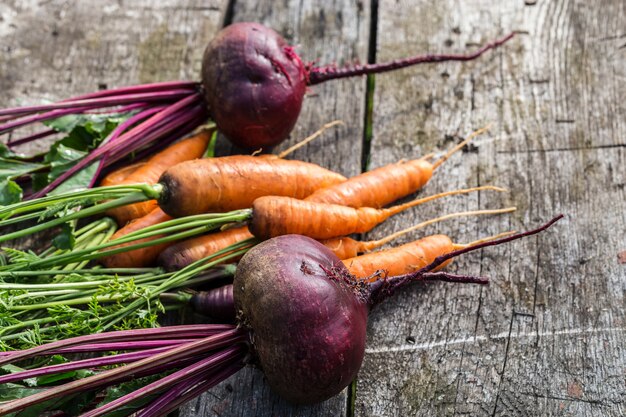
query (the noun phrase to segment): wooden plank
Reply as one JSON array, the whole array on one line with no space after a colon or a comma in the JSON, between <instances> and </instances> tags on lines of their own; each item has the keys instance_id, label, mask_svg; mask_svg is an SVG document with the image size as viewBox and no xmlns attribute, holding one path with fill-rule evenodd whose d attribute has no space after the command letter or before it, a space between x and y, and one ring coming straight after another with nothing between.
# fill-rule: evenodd
<instances>
[{"instance_id":1,"label":"wooden plank","mask_svg":"<svg viewBox=\"0 0 626 417\"><path fill-rule=\"evenodd\" d=\"M253 4L248 2L235 2L234 21L257 21L275 29L293 45L298 45L297 51L305 62L315 61L321 64L335 62L339 65L354 61L366 62L369 37L369 12L367 6L360 2L315 0L310 2L290 1L281 2L261 1ZM361 78L333 81L313 87L306 97L300 118L290 139L280 146L279 150L294 144L331 120L342 119L347 125L330 131L293 154L289 158L311 161L351 177L360 172L365 96L365 80ZM180 416L210 415L231 416L295 416L346 415L347 399L346 392L320 404L310 406L294 407L270 392L260 370L247 369L231 378L228 382L192 401L181 409Z\"/></svg>"},{"instance_id":2,"label":"wooden plank","mask_svg":"<svg viewBox=\"0 0 626 417\"><path fill-rule=\"evenodd\" d=\"M489 183L501 184L511 190L505 197L488 194L453 199L402 215L371 234L376 237L440 213L513 204L519 209L516 215L445 223L424 232L446 232L462 243L503 230L527 229L563 211L567 216L558 226L538 237L462 257L451 270L494 277L489 288L454 285L436 285L407 289L372 313L368 336L368 352L357 384L355 414L361 416L504 415L623 415L626 402L623 379L626 354L622 347L626 339L624 287L626 272L616 257L625 246L625 179L624 108L619 97L625 96L623 46L624 2L606 0L600 8L583 1L505 2L458 1L395 3L381 2L378 14L378 62L415 51L459 52L514 29L520 33L509 45L474 62L461 65L453 63L412 69L376 78L372 167L450 146L445 137L455 137L494 121L492 132L475 141L476 151L453 158L437 173L424 193Z\"/></svg>"}]
</instances>

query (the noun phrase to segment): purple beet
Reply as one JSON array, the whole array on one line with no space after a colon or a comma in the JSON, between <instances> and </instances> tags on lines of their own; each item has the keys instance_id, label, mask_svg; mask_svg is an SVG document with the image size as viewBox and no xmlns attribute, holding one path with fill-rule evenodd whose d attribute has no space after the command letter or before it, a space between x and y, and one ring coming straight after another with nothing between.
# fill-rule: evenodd
<instances>
[{"instance_id":1,"label":"purple beet","mask_svg":"<svg viewBox=\"0 0 626 417\"><path fill-rule=\"evenodd\" d=\"M486 51L508 41L514 34L484 46L473 54L465 55L425 55L379 64L358 65L341 68L330 66L315 67L311 64L305 65L292 46L274 30L257 23L243 22L233 24L220 31L209 44L204 53L202 69L202 82L205 97L211 115L219 128L231 141L240 146L257 149L275 145L287 138L298 118L307 86L317 84L328 80L389 71L421 63L449 61L462 61L474 59Z\"/></svg>"},{"instance_id":2,"label":"purple beet","mask_svg":"<svg viewBox=\"0 0 626 417\"><path fill-rule=\"evenodd\" d=\"M360 367L364 354L367 317L369 308L369 295L365 286L353 285L352 278L343 264L327 247L312 239L297 235L287 235L260 243L248 252L239 263L233 283L235 306L240 322L251 330L252 340L260 365L273 389L284 398L294 403L312 403L321 401L336 395L354 379Z\"/></svg>"},{"instance_id":3,"label":"purple beet","mask_svg":"<svg viewBox=\"0 0 626 417\"><path fill-rule=\"evenodd\" d=\"M210 42L204 53L202 69L202 80L205 98L213 118L221 130L230 140L243 147L254 148L272 146L286 138L296 123L302 104L307 84L307 72L305 66L299 57L283 38L274 31L258 23L236 23L225 28Z\"/></svg>"}]
</instances>

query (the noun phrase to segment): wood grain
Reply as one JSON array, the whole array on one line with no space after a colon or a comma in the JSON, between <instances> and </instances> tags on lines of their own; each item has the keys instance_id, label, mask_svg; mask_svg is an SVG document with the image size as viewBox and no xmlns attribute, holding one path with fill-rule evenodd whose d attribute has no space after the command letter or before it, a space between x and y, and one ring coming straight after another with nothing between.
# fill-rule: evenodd
<instances>
[{"instance_id":1,"label":"wood grain","mask_svg":"<svg viewBox=\"0 0 626 417\"><path fill-rule=\"evenodd\" d=\"M514 29L518 35L504 47L473 62L425 65L375 77L374 122L370 167L449 148L472 130L493 123L490 132L476 139L472 148L447 160L421 195L488 183L508 187L509 194L484 193L455 197L395 216L366 237L371 239L447 212L517 205L514 215L451 221L429 228L424 233L444 232L462 243L506 230L531 228L562 211L567 218L540 236L462 257L449 270L493 277L490 287L436 284L405 289L373 311L368 330L368 348L353 397L344 393L324 403L308 407L293 407L271 393L260 371L248 368L181 408L180 416L397 416L626 416L626 311L626 267L617 255L626 250L626 106L625 22L626 4L622 0L453 1L412 0L403 2L375 1L377 16L377 62L417 53L464 52ZM204 44L227 21L255 20L272 26L294 44L305 61L334 62L366 61L370 36L370 2L341 0L229 2L222 0L5 1L0 6L0 106L10 106L54 100L101 88L172 79L197 79ZM317 85L307 96L298 125L284 149L331 120L344 119L346 126L329 132L293 155L350 175L360 173L365 104L365 80L360 78Z\"/></svg>"},{"instance_id":2,"label":"wood grain","mask_svg":"<svg viewBox=\"0 0 626 417\"><path fill-rule=\"evenodd\" d=\"M415 49L430 52L463 51L513 29L519 33L512 42L472 63L426 66L376 78L372 166L450 146L446 138L454 138L492 122L491 132L475 141L475 151L457 156L443 166L424 193L490 183L510 188L507 196L482 195L449 200L446 204L421 207L419 218L465 209L516 205L519 211L512 216L475 219L443 224L428 230L448 233L462 243L500 231L528 229L562 211L566 219L542 236L459 258L455 270L494 277L489 288L443 285L408 289L372 314L368 342L369 350L356 387L356 416L403 415L436 416L623 415L626 404L623 370L626 363L624 296L626 272L616 261L616 253L625 246L624 131L624 63L618 36L623 36L624 3L606 1L600 8L581 1L497 2L493 1L437 2L416 1L404 4L381 3L378 15L378 61L404 55ZM417 213L408 213L376 231L376 237L416 221Z\"/></svg>"}]
</instances>

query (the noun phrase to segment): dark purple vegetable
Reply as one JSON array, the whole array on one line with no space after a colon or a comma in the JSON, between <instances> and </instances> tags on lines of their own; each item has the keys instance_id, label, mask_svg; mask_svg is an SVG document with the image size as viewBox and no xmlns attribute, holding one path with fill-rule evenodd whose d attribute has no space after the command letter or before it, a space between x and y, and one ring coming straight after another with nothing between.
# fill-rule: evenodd
<instances>
[{"instance_id":1,"label":"dark purple vegetable","mask_svg":"<svg viewBox=\"0 0 626 417\"><path fill-rule=\"evenodd\" d=\"M29 377L66 372L79 366L98 367L115 363L120 366L83 379L65 383L26 397L0 404L0 417L48 400L105 388L138 375L151 375L170 370L177 370L171 374L84 414L89 417L104 416L118 408L142 400L150 401L136 413L142 417L160 416L176 407L182 399L189 399L198 394L200 384L205 389L226 378L247 363L255 363L265 372L271 388L293 403L313 403L335 396L352 381L360 368L364 353L367 316L370 308L393 294L396 289L416 281L442 281L487 284L487 278L432 271L449 259L474 250L507 242L541 232L564 216L559 216L537 229L460 249L439 257L432 263L411 274L380 279L372 283L356 279L348 273L341 261L319 242L303 236L287 235L265 241L250 250L241 260L233 281L234 299L239 326L199 325L152 329L98 334L60 341L23 351L0 353L0 366L17 361L88 346L112 350L127 350L136 352L119 354L114 358L90 359L78 365L74 362L0 376L0 385ZM155 399L147 398L156 394L160 395Z\"/></svg>"},{"instance_id":2,"label":"dark purple vegetable","mask_svg":"<svg viewBox=\"0 0 626 417\"><path fill-rule=\"evenodd\" d=\"M465 55L427 55L378 64L357 65L350 67L339 68L332 66L315 67L311 64L305 64L295 51L276 31L257 23L243 22L230 25L218 33L205 50L202 69L202 81L209 110L219 129L232 141L240 146L256 149L275 145L287 138L298 118L307 86L321 83L328 80L384 72L422 63L449 61L463 61L475 59L486 51L500 45L510 39L514 34L484 46L473 54Z\"/></svg>"},{"instance_id":3,"label":"dark purple vegetable","mask_svg":"<svg viewBox=\"0 0 626 417\"><path fill-rule=\"evenodd\" d=\"M290 45L276 32L258 23L241 22L233 24L221 30L205 50L202 68L202 83L179 81L133 86L87 94L51 104L17 108L0 109L0 134L31 124L57 118L64 115L94 112L105 108L109 112L135 111L132 121L116 129L115 138L91 153L33 197L43 196L92 162L98 160L105 161L104 165L113 163L127 155L142 149L157 149L206 122L207 110L221 131L236 145L254 149L270 147L286 139L297 121L307 87L334 79L384 72L422 63L471 60L509 40L513 34L485 45L471 54L422 55L390 62L340 67L305 64ZM12 140L9 146L25 143L47 136L53 132L48 130Z\"/></svg>"},{"instance_id":4,"label":"dark purple vegetable","mask_svg":"<svg viewBox=\"0 0 626 417\"><path fill-rule=\"evenodd\" d=\"M292 47L276 32L258 23L235 23L222 30L209 44L204 53L202 68L202 81L205 97L212 117L216 122L220 130L231 140L241 146L252 148L272 146L286 138L296 123L302 104L307 85L307 69Z\"/></svg>"}]
</instances>

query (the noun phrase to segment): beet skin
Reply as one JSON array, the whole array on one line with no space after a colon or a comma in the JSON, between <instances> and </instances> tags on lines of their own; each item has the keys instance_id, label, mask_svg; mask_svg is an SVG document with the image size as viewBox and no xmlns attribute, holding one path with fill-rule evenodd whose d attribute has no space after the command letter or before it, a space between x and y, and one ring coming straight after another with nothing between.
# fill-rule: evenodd
<instances>
[{"instance_id":1,"label":"beet skin","mask_svg":"<svg viewBox=\"0 0 626 417\"><path fill-rule=\"evenodd\" d=\"M365 346L368 305L367 298L345 280L350 275L338 258L327 248L313 239L295 235L286 235L263 242L250 250L239 263L233 283L235 304L240 323L250 330L253 349L271 387L284 398L294 403L305 404L323 401L339 393L355 378L363 359Z\"/></svg>"},{"instance_id":2,"label":"beet skin","mask_svg":"<svg viewBox=\"0 0 626 417\"><path fill-rule=\"evenodd\" d=\"M242 147L253 148L273 146L288 137L298 118L306 88L306 69L301 60L281 36L273 30L257 23L244 22L232 24L221 31L209 44L204 53L202 68L202 82L210 112L219 129L233 142Z\"/></svg>"}]
</instances>

